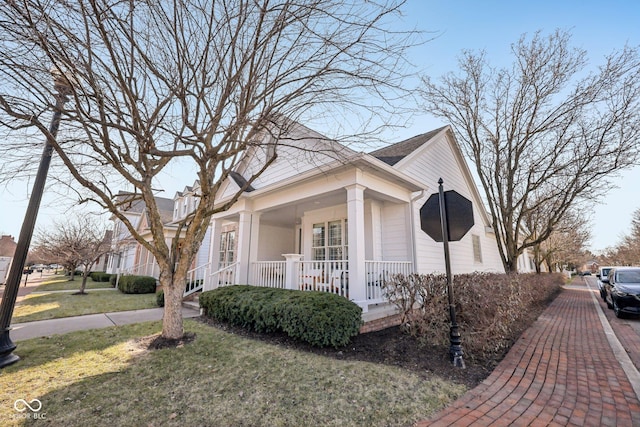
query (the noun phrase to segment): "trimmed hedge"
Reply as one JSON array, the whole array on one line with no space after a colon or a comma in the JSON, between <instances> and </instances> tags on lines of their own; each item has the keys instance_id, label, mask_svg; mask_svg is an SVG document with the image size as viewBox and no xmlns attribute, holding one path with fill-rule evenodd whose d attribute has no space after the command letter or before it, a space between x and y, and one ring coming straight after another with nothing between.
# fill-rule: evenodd
<instances>
[{"instance_id":1,"label":"trimmed hedge","mask_svg":"<svg viewBox=\"0 0 640 427\"><path fill-rule=\"evenodd\" d=\"M201 293L198 300L205 315L219 321L226 322L262 333L281 331L293 338L301 340L318 347L332 346L338 348L347 345L353 336L357 335L362 324L362 309L354 303L336 294L321 292L312 292L258 287L245 285L234 285Z\"/></svg>"},{"instance_id":2,"label":"trimmed hedge","mask_svg":"<svg viewBox=\"0 0 640 427\"><path fill-rule=\"evenodd\" d=\"M110 281L112 274L109 274L105 272L90 272L89 277L95 282L110 282Z\"/></svg>"},{"instance_id":3,"label":"trimmed hedge","mask_svg":"<svg viewBox=\"0 0 640 427\"><path fill-rule=\"evenodd\" d=\"M124 275L120 277L118 284L118 288L122 293L129 294L135 294L156 293L156 278L149 276L144 276Z\"/></svg>"},{"instance_id":4,"label":"trimmed hedge","mask_svg":"<svg viewBox=\"0 0 640 427\"><path fill-rule=\"evenodd\" d=\"M453 283L456 319L459 326L465 355L479 360L484 358L493 359L495 355L504 354L518 338L522 330L522 325L527 325L533 315L544 308L559 294L565 278L559 273L547 274L516 274L474 273L456 275ZM450 322L446 276L434 274L428 275L413 274L406 276L399 274L389 278L383 285L389 301L398 307L402 318L402 326L404 330L432 345L447 345L449 341L449 332Z\"/></svg>"},{"instance_id":5,"label":"trimmed hedge","mask_svg":"<svg viewBox=\"0 0 640 427\"><path fill-rule=\"evenodd\" d=\"M109 280L110 285L115 288L116 287L116 283L118 278L118 275L116 274L112 274Z\"/></svg>"}]
</instances>

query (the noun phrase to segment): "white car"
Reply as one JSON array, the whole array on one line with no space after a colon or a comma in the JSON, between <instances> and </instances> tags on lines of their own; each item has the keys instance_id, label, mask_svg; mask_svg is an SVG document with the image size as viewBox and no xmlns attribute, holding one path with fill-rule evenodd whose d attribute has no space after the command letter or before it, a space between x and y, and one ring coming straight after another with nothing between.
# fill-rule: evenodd
<instances>
[{"instance_id":1,"label":"white car","mask_svg":"<svg viewBox=\"0 0 640 427\"><path fill-rule=\"evenodd\" d=\"M606 301L606 290L604 284L609 282L608 277L609 271L614 267L610 266L606 266L604 267L600 267L598 272L597 275L598 278L597 283L600 293L602 299Z\"/></svg>"}]
</instances>

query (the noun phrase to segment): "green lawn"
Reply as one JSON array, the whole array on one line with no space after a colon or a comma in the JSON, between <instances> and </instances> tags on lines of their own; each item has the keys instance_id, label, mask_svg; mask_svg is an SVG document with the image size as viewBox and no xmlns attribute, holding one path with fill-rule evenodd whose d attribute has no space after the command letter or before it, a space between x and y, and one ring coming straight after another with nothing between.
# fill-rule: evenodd
<instances>
[{"instance_id":1,"label":"green lawn","mask_svg":"<svg viewBox=\"0 0 640 427\"><path fill-rule=\"evenodd\" d=\"M71 293L33 293L28 295L20 302L16 306L13 313L12 323L17 323L81 315L152 308L157 307L155 294L123 294L118 291L110 290L100 291L94 290L85 295L75 295Z\"/></svg>"},{"instance_id":2,"label":"green lawn","mask_svg":"<svg viewBox=\"0 0 640 427\"><path fill-rule=\"evenodd\" d=\"M39 413L52 425L91 426L206 426L407 426L426 418L465 392L465 386L453 384L427 373L421 375L395 367L365 362L336 360L241 337L192 320L186 320L185 330L196 333L196 341L178 348L148 351L136 344L135 339L160 332L161 324L156 322L80 332L20 342L15 352L23 360L0 370L0 401L9 403L0 406L0 425L23 425L20 416L31 416L29 411L20 415L12 405L18 399L38 399L43 406ZM43 422L33 419L29 425Z\"/></svg>"},{"instance_id":3,"label":"green lawn","mask_svg":"<svg viewBox=\"0 0 640 427\"><path fill-rule=\"evenodd\" d=\"M74 276L74 281L69 281L67 276L52 276L51 278L35 289L39 292L67 290L76 291L80 289L82 278L78 276ZM111 288L111 285L107 282L95 282L90 278L88 278L86 284L86 290L104 288Z\"/></svg>"}]
</instances>

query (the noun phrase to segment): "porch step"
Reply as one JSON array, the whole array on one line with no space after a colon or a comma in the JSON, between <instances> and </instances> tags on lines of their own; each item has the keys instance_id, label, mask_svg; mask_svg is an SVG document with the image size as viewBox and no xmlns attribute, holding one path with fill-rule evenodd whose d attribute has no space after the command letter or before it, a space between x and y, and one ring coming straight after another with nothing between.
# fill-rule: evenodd
<instances>
[{"instance_id":1,"label":"porch step","mask_svg":"<svg viewBox=\"0 0 640 427\"><path fill-rule=\"evenodd\" d=\"M182 305L183 307L192 309L197 310L201 312L199 304L199 300L197 295L194 296L182 301Z\"/></svg>"},{"instance_id":2,"label":"porch step","mask_svg":"<svg viewBox=\"0 0 640 427\"><path fill-rule=\"evenodd\" d=\"M390 304L377 304L372 307L370 306L368 311L362 314L362 316L364 323L360 329L360 333L364 333L376 331L399 325L401 318L399 311L396 307Z\"/></svg>"},{"instance_id":3,"label":"porch step","mask_svg":"<svg viewBox=\"0 0 640 427\"><path fill-rule=\"evenodd\" d=\"M389 317L400 313L397 307L389 303L380 303L369 307L367 312L363 312L362 317L365 323L374 321L383 318Z\"/></svg>"}]
</instances>

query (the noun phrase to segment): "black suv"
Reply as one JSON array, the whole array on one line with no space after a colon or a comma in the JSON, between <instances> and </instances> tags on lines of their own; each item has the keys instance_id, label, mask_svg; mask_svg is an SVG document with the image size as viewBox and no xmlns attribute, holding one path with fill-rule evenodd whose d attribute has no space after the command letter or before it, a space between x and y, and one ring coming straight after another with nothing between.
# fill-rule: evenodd
<instances>
[{"instance_id":1,"label":"black suv","mask_svg":"<svg viewBox=\"0 0 640 427\"><path fill-rule=\"evenodd\" d=\"M614 267L609 271L608 278L608 283L603 283L606 291L605 300L608 307L614 310L616 317L622 318L627 314L640 314L640 267Z\"/></svg>"}]
</instances>

